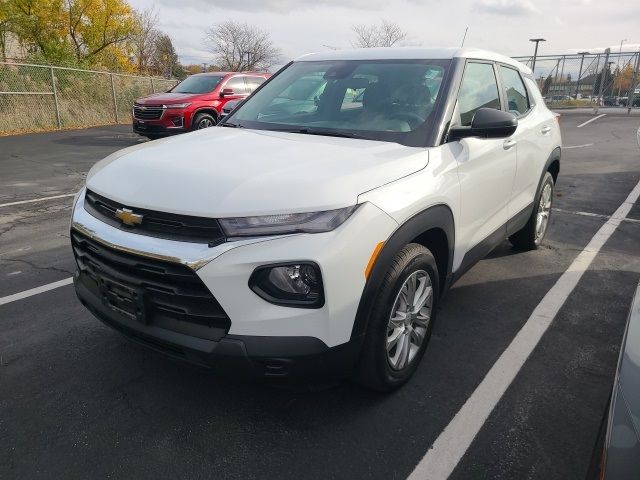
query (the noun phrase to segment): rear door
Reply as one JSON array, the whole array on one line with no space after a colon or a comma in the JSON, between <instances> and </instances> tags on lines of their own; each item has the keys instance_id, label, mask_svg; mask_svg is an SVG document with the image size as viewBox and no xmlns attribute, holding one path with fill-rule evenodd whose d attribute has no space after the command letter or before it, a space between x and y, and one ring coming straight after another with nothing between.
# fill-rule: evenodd
<instances>
[{"instance_id":1,"label":"rear door","mask_svg":"<svg viewBox=\"0 0 640 480\"><path fill-rule=\"evenodd\" d=\"M458 223L461 245L466 253L475 248L473 253L465 255L464 264L471 263L484 256L500 241L506 237L506 223L509 217L509 206L516 170L516 149L512 138L502 139L469 138L460 139L458 148L453 148L458 166L461 194L460 218ZM470 126L476 111L481 108L502 109L502 102L494 65L490 62L469 60L466 65L451 126Z\"/></svg>"},{"instance_id":2,"label":"rear door","mask_svg":"<svg viewBox=\"0 0 640 480\"><path fill-rule=\"evenodd\" d=\"M263 83L267 80L264 77L248 75L245 78L245 80L247 88L247 93L250 95L255 90Z\"/></svg>"},{"instance_id":3,"label":"rear door","mask_svg":"<svg viewBox=\"0 0 640 480\"><path fill-rule=\"evenodd\" d=\"M528 212L533 203L542 170L550 152L546 140L550 134L553 120L547 112L546 108L535 109L520 72L515 68L505 65L498 65L506 105L505 109L518 117L518 127L512 138L516 141L517 161L517 167L513 189L511 196L509 210L513 218L519 213Z\"/></svg>"}]
</instances>

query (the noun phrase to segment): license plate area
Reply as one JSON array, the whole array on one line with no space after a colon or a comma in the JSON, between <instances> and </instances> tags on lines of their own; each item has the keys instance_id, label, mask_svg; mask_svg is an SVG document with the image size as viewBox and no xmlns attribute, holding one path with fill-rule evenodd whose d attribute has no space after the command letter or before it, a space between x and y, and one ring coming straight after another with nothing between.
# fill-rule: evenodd
<instances>
[{"instance_id":1,"label":"license plate area","mask_svg":"<svg viewBox=\"0 0 640 480\"><path fill-rule=\"evenodd\" d=\"M98 280L103 304L120 314L130 319L138 321L142 323L146 323L144 296L142 290L124 284L103 276L98 276Z\"/></svg>"}]
</instances>

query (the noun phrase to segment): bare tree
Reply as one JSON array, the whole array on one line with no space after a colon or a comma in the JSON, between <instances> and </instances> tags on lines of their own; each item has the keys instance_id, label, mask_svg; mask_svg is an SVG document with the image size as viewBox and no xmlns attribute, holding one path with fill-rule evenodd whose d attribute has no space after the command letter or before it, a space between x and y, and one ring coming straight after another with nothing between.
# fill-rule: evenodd
<instances>
[{"instance_id":1,"label":"bare tree","mask_svg":"<svg viewBox=\"0 0 640 480\"><path fill-rule=\"evenodd\" d=\"M227 21L210 28L206 33L206 39L209 49L213 53L220 68L224 70L239 71L246 70L267 69L279 61L281 54L280 50L274 45L268 33L255 26L234 21Z\"/></svg>"},{"instance_id":2,"label":"bare tree","mask_svg":"<svg viewBox=\"0 0 640 480\"><path fill-rule=\"evenodd\" d=\"M387 47L391 47L396 45L406 39L407 33L396 23L383 20L378 24L366 25L362 24L353 26L352 29L356 36L352 44L356 48Z\"/></svg>"},{"instance_id":3,"label":"bare tree","mask_svg":"<svg viewBox=\"0 0 640 480\"><path fill-rule=\"evenodd\" d=\"M156 55L157 46L160 33L157 28L159 21L158 13L154 7L135 14L136 26L136 30L133 39L137 69L139 74L147 73Z\"/></svg>"}]
</instances>

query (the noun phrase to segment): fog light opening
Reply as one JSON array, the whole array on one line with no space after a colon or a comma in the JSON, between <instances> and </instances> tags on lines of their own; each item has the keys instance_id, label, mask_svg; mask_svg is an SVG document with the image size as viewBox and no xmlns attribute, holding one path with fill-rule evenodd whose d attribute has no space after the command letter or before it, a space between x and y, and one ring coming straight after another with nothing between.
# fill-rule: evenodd
<instances>
[{"instance_id":1,"label":"fog light opening","mask_svg":"<svg viewBox=\"0 0 640 480\"><path fill-rule=\"evenodd\" d=\"M315 263L307 262L295 262L295 263L261 266L254 271L249 281L249 287L262 298L273 304L303 308L321 308L324 303L324 295L321 275L319 267Z\"/></svg>"}]
</instances>

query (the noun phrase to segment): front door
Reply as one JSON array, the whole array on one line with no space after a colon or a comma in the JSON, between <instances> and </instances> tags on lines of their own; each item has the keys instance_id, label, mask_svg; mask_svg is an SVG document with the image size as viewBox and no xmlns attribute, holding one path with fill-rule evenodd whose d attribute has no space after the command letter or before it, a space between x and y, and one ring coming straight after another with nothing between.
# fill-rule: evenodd
<instances>
[{"instance_id":1,"label":"front door","mask_svg":"<svg viewBox=\"0 0 640 480\"><path fill-rule=\"evenodd\" d=\"M473 254L466 256L464 263L474 261L483 256L495 246L496 242L506 238L506 224L510 216L509 205L517 166L516 144L512 138L490 139L469 137L458 141L459 145L450 145L456 153L461 192L461 201L459 225L460 245L467 255L473 248ZM481 108L490 108L501 109L501 102L494 64L477 61L467 61L452 125L470 126L475 112Z\"/></svg>"}]
</instances>

